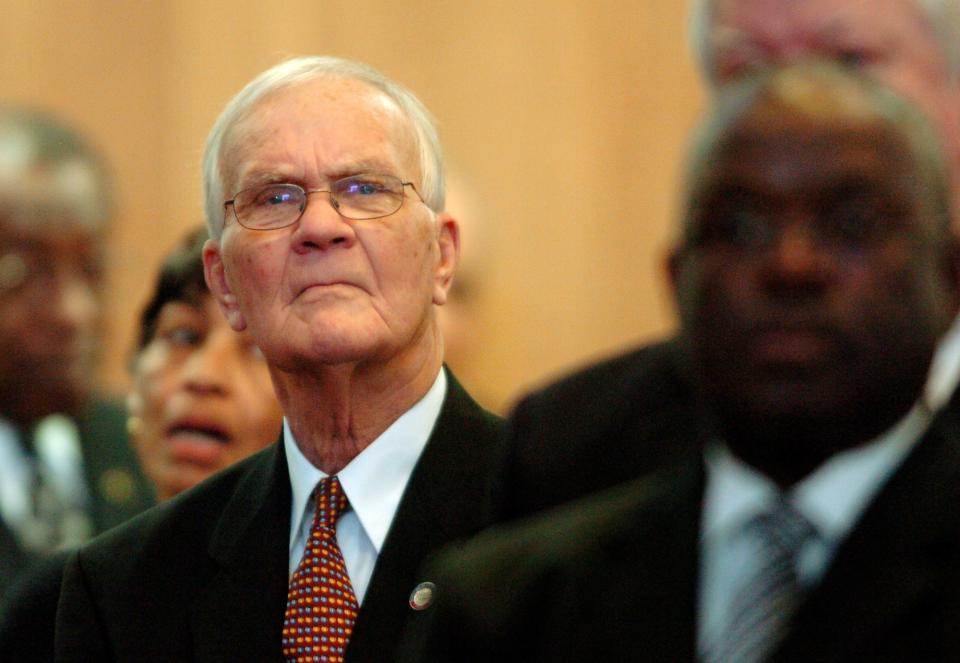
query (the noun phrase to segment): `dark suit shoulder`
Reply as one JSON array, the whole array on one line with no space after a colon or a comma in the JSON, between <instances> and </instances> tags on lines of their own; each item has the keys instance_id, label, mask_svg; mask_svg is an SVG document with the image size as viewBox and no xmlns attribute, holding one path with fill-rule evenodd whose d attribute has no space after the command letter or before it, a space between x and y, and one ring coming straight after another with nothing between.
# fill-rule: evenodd
<instances>
[{"instance_id":1,"label":"dark suit shoulder","mask_svg":"<svg viewBox=\"0 0 960 663\"><path fill-rule=\"evenodd\" d=\"M189 636L190 628L203 628L210 620L193 618L212 584L221 581L224 560L238 559L249 564L239 573L247 573L249 568L269 568L269 578L278 577L285 592L286 564L286 534L289 524L289 498L278 497L277 489L289 491L289 482L276 480L287 472L281 445L275 444L85 544L67 561L57 616L56 652L59 661L114 660L164 661L191 660L194 645ZM279 628L273 612L269 611L264 633ZM271 587L253 589L259 598L269 595ZM262 550L276 548L276 559L267 559ZM259 606L247 604L242 609L252 614ZM248 545L238 552L238 538ZM221 613L239 606L220 606ZM269 548L267 541L281 543Z\"/></svg>"},{"instance_id":2,"label":"dark suit shoulder","mask_svg":"<svg viewBox=\"0 0 960 663\"><path fill-rule=\"evenodd\" d=\"M528 517L491 527L465 543L448 547L436 558L435 567L444 576L456 577L458 582L471 583L473 590L481 587L500 588L511 594L517 585L493 582L497 577L524 578L527 583L531 576L547 574L586 555L601 553L606 557L614 555L633 539L634 524L684 517L677 509L689 511L697 505L686 498L696 492L694 485L699 466L697 461L686 458L654 474L621 484Z\"/></svg>"},{"instance_id":3,"label":"dark suit shoulder","mask_svg":"<svg viewBox=\"0 0 960 663\"><path fill-rule=\"evenodd\" d=\"M600 399L613 398L622 401L625 393L642 388L654 390L664 386L662 380L669 377L672 382L676 366L678 351L676 339L668 339L632 349L603 359L575 370L528 394L518 402L515 412L538 407L553 407L571 405L582 407L584 394L589 393Z\"/></svg>"},{"instance_id":4,"label":"dark suit shoulder","mask_svg":"<svg viewBox=\"0 0 960 663\"><path fill-rule=\"evenodd\" d=\"M430 623L419 632L410 631L400 661L527 661L628 660L617 656L633 642L640 618L654 629L664 627L676 632L684 620L675 618L693 611L685 590L695 577L696 544L702 477L700 462L686 459L659 472L528 518L490 528L465 544L446 548L429 563L427 575L438 585ZM681 554L662 555L660 549L664 542L676 542ZM659 612L646 614L641 607L657 603ZM607 642L609 650L596 649L597 642ZM662 580L666 577L676 579L669 588Z\"/></svg>"},{"instance_id":5,"label":"dark suit shoulder","mask_svg":"<svg viewBox=\"0 0 960 663\"><path fill-rule=\"evenodd\" d=\"M512 593L518 589L515 581L529 582L533 576L542 576L584 554L586 550L603 546L623 533L619 526L648 500L654 486L647 480L623 484L606 491L512 522L493 526L467 542L445 549L431 566L443 577L456 577L466 594L482 588Z\"/></svg>"},{"instance_id":6,"label":"dark suit shoulder","mask_svg":"<svg viewBox=\"0 0 960 663\"><path fill-rule=\"evenodd\" d=\"M539 644L528 652L529 634L544 632L557 613L565 613L563 620L576 618L565 598L570 596L572 587L580 584L569 572L578 559L596 559L596 551L609 545L611 537L617 540L618 532L610 527L614 520L637 508L636 487L631 485L596 499L570 505L526 519L490 528L468 542L443 549L428 566L424 576L434 582L437 589L428 624L419 631L410 630L400 660L432 661L541 660Z\"/></svg>"},{"instance_id":7,"label":"dark suit shoulder","mask_svg":"<svg viewBox=\"0 0 960 663\"><path fill-rule=\"evenodd\" d=\"M506 423L506 431L496 458L490 498L492 520L506 520L526 515L612 486L655 470L698 441L695 417L691 416L692 403L686 381L682 378L676 341L670 340L637 349L581 370L521 399Z\"/></svg>"},{"instance_id":8,"label":"dark suit shoulder","mask_svg":"<svg viewBox=\"0 0 960 663\"><path fill-rule=\"evenodd\" d=\"M188 588L191 578L199 578L210 563L208 549L222 523L223 515L227 507L238 500L251 500L250 511L256 510L255 497L244 495L241 486L245 482L262 483L270 473L278 452L276 444L219 473L170 500L154 507L89 542L78 550L78 562L93 588L103 592L130 593L132 579L169 590Z\"/></svg>"}]
</instances>

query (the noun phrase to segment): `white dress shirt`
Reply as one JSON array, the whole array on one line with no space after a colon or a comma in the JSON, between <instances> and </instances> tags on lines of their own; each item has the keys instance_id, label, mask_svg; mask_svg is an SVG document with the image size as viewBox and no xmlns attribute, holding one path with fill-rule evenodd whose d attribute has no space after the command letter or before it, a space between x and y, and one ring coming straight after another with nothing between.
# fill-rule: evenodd
<instances>
[{"instance_id":1,"label":"white dress shirt","mask_svg":"<svg viewBox=\"0 0 960 663\"><path fill-rule=\"evenodd\" d=\"M337 474L351 507L337 522L337 538L358 604L362 604L376 561L413 470L438 419L447 388L445 372L442 368L427 394L396 421ZM304 553L315 509L309 497L319 481L327 475L312 465L300 451L285 418L284 423L284 447L287 458L293 497L289 546L289 572L292 577Z\"/></svg>"},{"instance_id":2,"label":"white dress shirt","mask_svg":"<svg viewBox=\"0 0 960 663\"><path fill-rule=\"evenodd\" d=\"M932 411L936 411L948 402L960 380L960 316L954 319L952 326L940 340L932 361L926 385L925 400Z\"/></svg>"},{"instance_id":3,"label":"white dress shirt","mask_svg":"<svg viewBox=\"0 0 960 663\"><path fill-rule=\"evenodd\" d=\"M822 578L837 547L851 530L863 511L927 429L931 418L927 407L918 404L894 427L872 442L835 455L810 475L792 487L783 497L813 525L817 533L798 553L798 572L801 585L811 587ZM706 450L707 481L701 528L701 570L699 603L698 644L701 652L721 639L728 626L730 603L756 562L755 551L744 535L744 526L757 514L772 507L781 495L779 488L768 478L736 458L719 442Z\"/></svg>"},{"instance_id":4,"label":"white dress shirt","mask_svg":"<svg viewBox=\"0 0 960 663\"><path fill-rule=\"evenodd\" d=\"M35 553L46 553L74 547L87 540L94 533L89 511L90 497L85 481L82 449L76 424L66 416L55 414L42 419L32 430L33 455L28 452L20 438L20 432L8 421L0 419L0 519L13 534L22 548ZM38 501L39 489L44 496Z\"/></svg>"}]
</instances>

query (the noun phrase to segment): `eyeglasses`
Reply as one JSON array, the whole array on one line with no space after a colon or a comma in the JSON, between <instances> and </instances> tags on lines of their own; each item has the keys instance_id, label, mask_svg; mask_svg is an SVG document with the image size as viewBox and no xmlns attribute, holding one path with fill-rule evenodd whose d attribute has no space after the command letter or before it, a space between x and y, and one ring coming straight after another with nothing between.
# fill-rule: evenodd
<instances>
[{"instance_id":1,"label":"eyeglasses","mask_svg":"<svg viewBox=\"0 0 960 663\"><path fill-rule=\"evenodd\" d=\"M53 290L64 287L64 283L79 283L91 291L98 290L102 278L102 269L97 256L74 250L67 253L60 253L49 249L39 248L14 247L9 250L0 245L0 296L24 296L48 303Z\"/></svg>"},{"instance_id":2,"label":"eyeglasses","mask_svg":"<svg viewBox=\"0 0 960 663\"><path fill-rule=\"evenodd\" d=\"M329 193L329 204L344 218L354 220L370 220L392 215L402 207L405 196L404 187L409 185L422 199L414 184L391 175L362 174L339 179L330 184L331 189L307 189L291 183L275 183L242 190L236 194L232 200L225 201L224 206L232 206L237 222L245 228L253 230L270 230L283 228L294 224L300 219L306 208L309 195L315 193Z\"/></svg>"}]
</instances>

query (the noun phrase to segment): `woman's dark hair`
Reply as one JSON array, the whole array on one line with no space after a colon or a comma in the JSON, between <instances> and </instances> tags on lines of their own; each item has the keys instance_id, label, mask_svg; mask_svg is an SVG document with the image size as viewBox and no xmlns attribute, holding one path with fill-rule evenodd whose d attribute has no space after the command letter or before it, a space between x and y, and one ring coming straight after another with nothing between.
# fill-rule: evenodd
<instances>
[{"instance_id":1,"label":"woman's dark hair","mask_svg":"<svg viewBox=\"0 0 960 663\"><path fill-rule=\"evenodd\" d=\"M209 236L206 227L200 227L188 233L183 239L166 257L157 278L152 296L141 313L137 349L137 354L153 340L156 330L156 322L162 308L171 301L182 302L199 308L210 294L205 282L202 252L202 247Z\"/></svg>"}]
</instances>

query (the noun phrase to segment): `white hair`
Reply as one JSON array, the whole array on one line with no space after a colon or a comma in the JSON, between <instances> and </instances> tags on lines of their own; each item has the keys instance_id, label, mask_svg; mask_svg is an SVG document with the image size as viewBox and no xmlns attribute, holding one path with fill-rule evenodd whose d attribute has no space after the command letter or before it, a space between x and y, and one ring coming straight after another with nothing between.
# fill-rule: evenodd
<instances>
[{"instance_id":1,"label":"white hair","mask_svg":"<svg viewBox=\"0 0 960 663\"><path fill-rule=\"evenodd\" d=\"M925 14L937 38L937 45L947 65L950 78L955 82L960 81L960 2L956 0L913 0ZM710 47L710 34L716 0L690 0L688 20L690 33L690 42L695 60L698 64L705 79L713 84L713 53Z\"/></svg>"},{"instance_id":2,"label":"white hair","mask_svg":"<svg viewBox=\"0 0 960 663\"><path fill-rule=\"evenodd\" d=\"M423 103L408 89L365 64L334 56L306 56L287 60L260 74L229 101L211 129L206 142L203 159L203 175L206 222L212 237L219 238L223 228L224 216L224 171L221 161L225 148L229 145L231 130L250 113L254 106L266 96L281 89L324 77L335 77L357 80L382 92L394 101L413 127L418 147L422 179L420 191L427 206L435 212L442 212L444 204L444 180L442 151L435 121Z\"/></svg>"}]
</instances>

